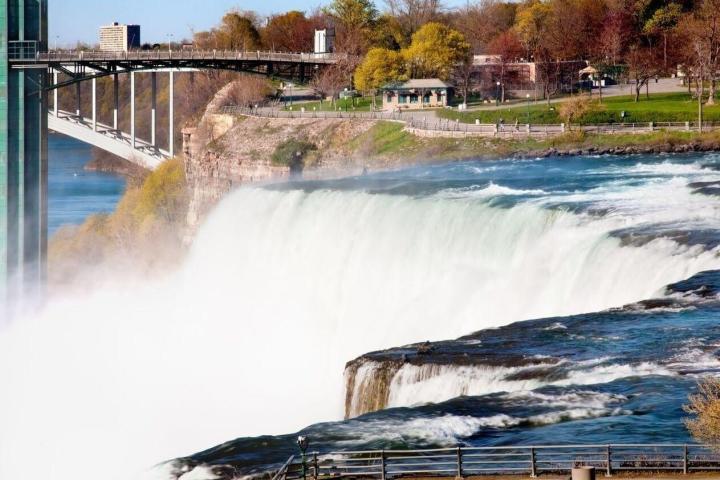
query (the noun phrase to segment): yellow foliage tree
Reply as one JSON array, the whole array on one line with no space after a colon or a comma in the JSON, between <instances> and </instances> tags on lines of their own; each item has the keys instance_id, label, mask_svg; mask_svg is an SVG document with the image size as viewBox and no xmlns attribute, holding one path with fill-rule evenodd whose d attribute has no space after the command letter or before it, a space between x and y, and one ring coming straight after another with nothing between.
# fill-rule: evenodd
<instances>
[{"instance_id":1,"label":"yellow foliage tree","mask_svg":"<svg viewBox=\"0 0 720 480\"><path fill-rule=\"evenodd\" d=\"M131 261L135 267L152 269L156 265L168 264L183 251L182 238L184 233L188 199L183 160L172 159L165 162L147 176L141 185L128 187L114 213L107 215L96 215L89 217L80 227L65 227L59 230L50 241L49 252L51 268L51 284L69 284L81 278L81 271L104 266L109 268L110 262Z\"/></svg>"},{"instance_id":2,"label":"yellow foliage tree","mask_svg":"<svg viewBox=\"0 0 720 480\"><path fill-rule=\"evenodd\" d=\"M405 67L402 54L400 52L381 48L373 48L368 52L363 61L356 70L354 74L354 85L361 91L373 93L387 84L392 82L406 79Z\"/></svg>"},{"instance_id":3,"label":"yellow foliage tree","mask_svg":"<svg viewBox=\"0 0 720 480\"><path fill-rule=\"evenodd\" d=\"M411 45L403 51L411 76L415 78L439 78L447 81L455 67L470 55L470 45L460 32L440 23L430 21L413 34Z\"/></svg>"},{"instance_id":4,"label":"yellow foliage tree","mask_svg":"<svg viewBox=\"0 0 720 480\"><path fill-rule=\"evenodd\" d=\"M538 0L532 0L521 5L516 15L516 20L515 29L525 49L528 59L537 48L546 32L548 19L552 13L552 7L549 3Z\"/></svg>"}]
</instances>

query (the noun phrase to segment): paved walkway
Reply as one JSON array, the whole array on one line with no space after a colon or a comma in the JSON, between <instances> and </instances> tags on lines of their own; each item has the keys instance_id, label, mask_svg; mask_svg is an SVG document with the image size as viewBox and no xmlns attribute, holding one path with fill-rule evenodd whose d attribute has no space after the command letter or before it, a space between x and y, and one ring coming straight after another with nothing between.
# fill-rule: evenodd
<instances>
[{"instance_id":1,"label":"paved walkway","mask_svg":"<svg viewBox=\"0 0 720 480\"><path fill-rule=\"evenodd\" d=\"M596 477L598 480L606 478L610 479L627 480L716 480L720 479L720 473L690 473L686 475L681 473L673 474L662 474L650 473L623 475L625 474L614 474L610 477L605 477L604 471L596 471ZM494 476L496 475L463 477L464 480L523 480L531 478L527 475L508 475ZM540 480L566 480L570 479L570 473L564 475L544 474L540 474L537 478ZM434 477L406 477L415 480L455 480L455 477L448 477L444 478Z\"/></svg>"},{"instance_id":2,"label":"paved walkway","mask_svg":"<svg viewBox=\"0 0 720 480\"><path fill-rule=\"evenodd\" d=\"M682 85L680 79L668 78L658 79L658 82L651 80L649 84L649 94L664 93L683 92L687 91L687 87ZM424 110L406 110L401 113L401 118L412 119L419 122L426 121L437 121L436 109L430 109ZM626 85L616 85L605 87L602 92L603 97L613 97L627 95L635 95L634 84L628 84ZM526 107L527 102L512 102L497 106L493 104L473 106L467 109L466 112L481 111L488 111L511 108L517 108L519 112ZM554 104L562 102L568 99L568 96L551 98L550 103ZM530 101L531 106L546 104L546 100ZM599 96L599 92L597 89L593 91L593 96ZM296 103L296 109L300 109L303 103ZM270 109L263 108L264 113L267 114ZM645 87L643 87L643 96L645 93Z\"/></svg>"}]
</instances>

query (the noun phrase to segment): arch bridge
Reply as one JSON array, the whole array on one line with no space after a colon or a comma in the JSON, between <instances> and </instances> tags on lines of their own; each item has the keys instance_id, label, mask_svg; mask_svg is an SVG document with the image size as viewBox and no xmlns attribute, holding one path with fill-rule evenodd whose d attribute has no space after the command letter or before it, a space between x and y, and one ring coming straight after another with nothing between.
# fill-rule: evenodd
<instances>
[{"instance_id":1,"label":"arch bridge","mask_svg":"<svg viewBox=\"0 0 720 480\"><path fill-rule=\"evenodd\" d=\"M174 154L174 73L186 71L219 70L247 73L292 81L305 82L326 68L348 58L340 55L328 54L179 50L175 51L141 51L117 53L85 51L48 51L47 32L47 0L22 3L23 15L7 15L7 4L0 0L0 26L12 33L0 40L0 101L0 125L5 126L0 132L0 318L17 299L41 296L46 275L48 230L47 223L47 136L49 128L71 136L151 169ZM138 139L135 130L135 74L151 74L151 139ZM159 145L157 137L157 77L166 73L170 78L169 113L169 143L164 146ZM105 125L98 120L97 80L103 77L113 77L114 108L112 121ZM118 76L124 74L130 76L130 98L124 102L130 109L130 132L121 132L118 120L121 105ZM72 85L77 89L77 107L74 112L60 111L57 90ZM81 108L80 84L92 81L92 112L83 112ZM55 99L51 110L49 94Z\"/></svg>"},{"instance_id":2,"label":"arch bridge","mask_svg":"<svg viewBox=\"0 0 720 480\"><path fill-rule=\"evenodd\" d=\"M33 42L25 42L10 51L9 60L12 68L48 70L51 79L45 89L53 93L53 108L49 111L48 122L49 129L75 138L151 170L157 167L162 161L175 155L174 134L174 73L207 70L221 70L272 77L304 83L323 69L347 58L343 55L327 54L229 51L167 50L119 52L67 51L35 52ZM139 139L136 134L136 98L135 73L147 73L151 75L151 139ZM168 73L170 92L168 100L168 144L163 149L157 141L157 73ZM112 125L99 124L97 102L97 79L112 76L113 82L114 101ZM120 131L118 120L121 106L119 92L119 74L128 74L130 78L130 132ZM74 112L59 111L58 89L73 85L76 89L77 106ZM82 110L81 82L92 82L91 114L84 116Z\"/></svg>"}]
</instances>

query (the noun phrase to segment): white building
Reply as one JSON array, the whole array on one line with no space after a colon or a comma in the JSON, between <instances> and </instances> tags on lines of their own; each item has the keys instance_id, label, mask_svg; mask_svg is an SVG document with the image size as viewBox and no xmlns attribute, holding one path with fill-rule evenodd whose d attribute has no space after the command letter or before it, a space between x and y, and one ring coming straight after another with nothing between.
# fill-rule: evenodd
<instances>
[{"instance_id":1,"label":"white building","mask_svg":"<svg viewBox=\"0 0 720 480\"><path fill-rule=\"evenodd\" d=\"M125 52L133 49L140 48L141 42L139 25L122 25L116 22L112 25L100 27L100 48L102 51L117 52Z\"/></svg>"},{"instance_id":2,"label":"white building","mask_svg":"<svg viewBox=\"0 0 720 480\"><path fill-rule=\"evenodd\" d=\"M321 30L315 30L314 45L314 54L324 54L333 52L334 49L335 33L334 29L325 29Z\"/></svg>"}]
</instances>

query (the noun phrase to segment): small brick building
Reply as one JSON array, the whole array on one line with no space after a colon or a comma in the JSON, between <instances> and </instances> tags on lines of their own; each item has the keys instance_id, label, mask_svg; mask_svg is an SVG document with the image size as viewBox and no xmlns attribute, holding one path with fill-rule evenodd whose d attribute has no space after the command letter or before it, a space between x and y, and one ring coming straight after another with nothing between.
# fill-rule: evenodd
<instances>
[{"instance_id":1,"label":"small brick building","mask_svg":"<svg viewBox=\"0 0 720 480\"><path fill-rule=\"evenodd\" d=\"M383 99L383 108L386 110L409 109L416 109L438 107L443 107L447 106L451 98L452 92L452 87L438 78L432 78L430 79L411 79L403 83L397 83L388 85L382 89Z\"/></svg>"}]
</instances>

